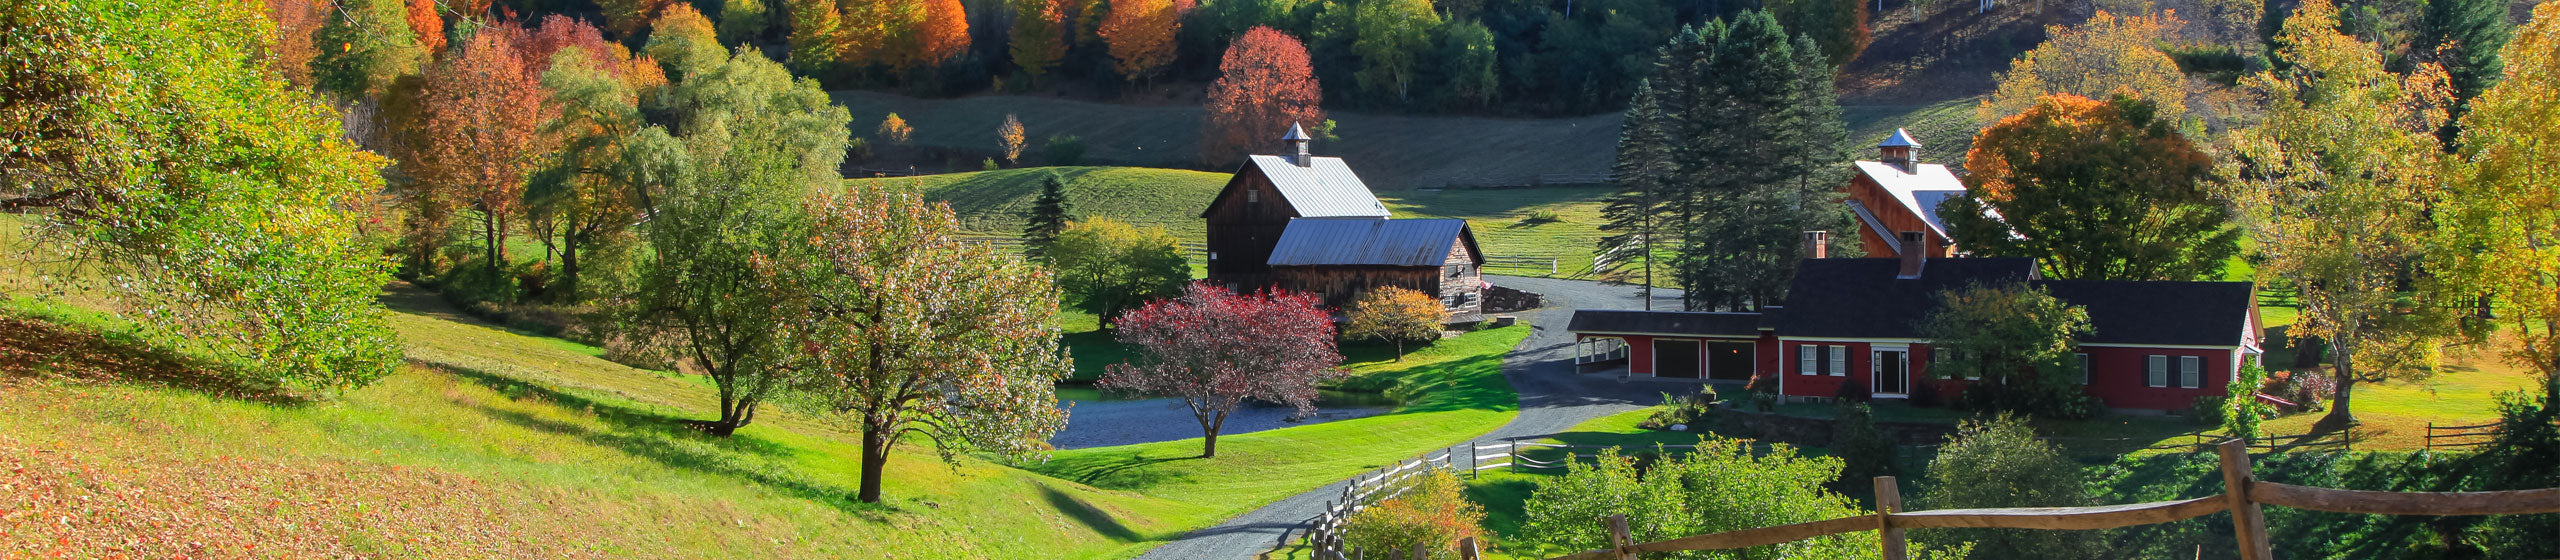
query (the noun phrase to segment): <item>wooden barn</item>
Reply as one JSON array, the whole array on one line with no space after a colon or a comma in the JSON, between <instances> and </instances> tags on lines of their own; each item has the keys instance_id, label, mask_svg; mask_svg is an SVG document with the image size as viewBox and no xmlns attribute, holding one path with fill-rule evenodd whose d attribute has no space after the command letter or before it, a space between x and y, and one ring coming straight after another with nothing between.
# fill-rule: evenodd
<instances>
[{"instance_id":1,"label":"wooden barn","mask_svg":"<svg viewBox=\"0 0 2560 560\"><path fill-rule=\"evenodd\" d=\"M1918 151L1922 146L1903 129L1898 130L1879 144L1880 161L1854 161L1857 172L1842 191L1848 196L1845 202L1860 221L1858 238L1867 257L1897 258L1907 251L1916 251L1925 257L1940 258L1958 253L1944 222L1937 213L1939 203L1965 194L1965 185L1944 165L1920 163ZM1920 239L1905 239L1897 232L1919 232Z\"/></svg>"},{"instance_id":2,"label":"wooden barn","mask_svg":"<svg viewBox=\"0 0 2560 560\"><path fill-rule=\"evenodd\" d=\"M1482 254L1464 219L1343 219L1301 218L1289 223L1267 261L1277 288L1317 294L1328 305L1342 310L1368 290L1391 285L1438 296L1447 312L1444 322L1457 323L1480 321L1484 283L1481 274Z\"/></svg>"},{"instance_id":3,"label":"wooden barn","mask_svg":"<svg viewBox=\"0 0 2560 560\"><path fill-rule=\"evenodd\" d=\"M1304 130L1294 125L1285 138L1296 148L1293 155L1251 155L1201 214L1206 222L1209 280L1243 292L1274 288L1315 293L1338 311L1372 288L1398 286L1439 296L1451 323L1482 320L1484 255L1464 220L1442 219L1397 220L1340 157L1312 157Z\"/></svg>"}]
</instances>

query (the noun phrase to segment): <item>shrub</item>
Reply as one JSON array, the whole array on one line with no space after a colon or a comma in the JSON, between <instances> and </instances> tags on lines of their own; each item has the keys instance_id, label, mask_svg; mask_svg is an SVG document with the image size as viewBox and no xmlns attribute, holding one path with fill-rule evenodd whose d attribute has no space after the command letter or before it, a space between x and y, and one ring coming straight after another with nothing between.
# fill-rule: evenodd
<instances>
[{"instance_id":1,"label":"shrub","mask_svg":"<svg viewBox=\"0 0 2560 560\"><path fill-rule=\"evenodd\" d=\"M1662 404L1645 420L1639 423L1638 428L1654 430L1665 430L1674 425L1688 425L1695 431L1695 425L1705 418L1711 409L1711 404L1717 401L1718 397L1711 386L1702 386L1700 391L1684 397L1662 392Z\"/></svg>"},{"instance_id":2,"label":"shrub","mask_svg":"<svg viewBox=\"0 0 2560 560\"><path fill-rule=\"evenodd\" d=\"M1766 453L1754 453L1749 441L1711 437L1702 439L1692 453L1665 457L1646 470L1614 448L1602 451L1594 463L1571 462L1563 476L1540 481L1525 506L1519 550L1558 552L1606 548L1608 540L1601 519L1611 515L1626 515L1634 539L1646 541L1805 522L1867 514L1855 501L1824 487L1842 471L1839 459L1799 455L1794 447L1778 443ZM1866 558L1876 554L1872 535L1861 538L1855 533L1795 541L1755 550L1764 558ZM1914 547L1912 558L1961 558L1964 551Z\"/></svg>"},{"instance_id":3,"label":"shrub","mask_svg":"<svg viewBox=\"0 0 2560 560\"><path fill-rule=\"evenodd\" d=\"M981 167L981 171L992 171L1000 169L1000 167L993 157L988 157L983 160Z\"/></svg>"},{"instance_id":4,"label":"shrub","mask_svg":"<svg viewBox=\"0 0 2560 560\"><path fill-rule=\"evenodd\" d=\"M2224 395L2209 395L2197 397L2193 400L2189 413L2191 419L2199 425L2208 426L2224 426L2229 415L2229 397Z\"/></svg>"},{"instance_id":5,"label":"shrub","mask_svg":"<svg viewBox=\"0 0 2560 560\"><path fill-rule=\"evenodd\" d=\"M2274 415L2272 407L2256 399L2256 389L2264 385L2266 371L2254 362L2243 364L2239 371L2238 378L2228 385L2226 405L2230 407L2219 424L2231 435L2247 439L2254 439L2259 436L2261 420Z\"/></svg>"},{"instance_id":6,"label":"shrub","mask_svg":"<svg viewBox=\"0 0 2560 560\"><path fill-rule=\"evenodd\" d=\"M1871 406L1863 403L1852 403L1844 401L1835 416L1830 446L1832 454L1840 458L1844 465L1839 481L1840 487L1844 489L1868 487L1874 477L1897 475L1894 445L1875 423Z\"/></svg>"},{"instance_id":7,"label":"shrub","mask_svg":"<svg viewBox=\"0 0 2560 560\"><path fill-rule=\"evenodd\" d=\"M2335 380L2320 369L2309 369L2280 372L2272 390L2271 394L2295 403L2307 411L2318 411L2325 410L2325 403L2335 392Z\"/></svg>"},{"instance_id":8,"label":"shrub","mask_svg":"<svg viewBox=\"0 0 2560 560\"><path fill-rule=\"evenodd\" d=\"M2560 486L2560 470L2550 467L2560 463L2560 427L2553 424L2560 416L2543 395L2502 391L2497 396L2502 425L2498 435L2480 455L2497 482L2496 490L2544 488ZM2521 516L2493 516L2470 530L2463 540L2491 552L2492 558L2560 558L2560 541L2549 537L2560 533L2560 515L2525 515Z\"/></svg>"},{"instance_id":9,"label":"shrub","mask_svg":"<svg viewBox=\"0 0 2560 560\"><path fill-rule=\"evenodd\" d=\"M1072 166L1081 164L1087 150L1085 143L1075 135L1059 135L1048 138L1042 149L1043 158L1050 166Z\"/></svg>"},{"instance_id":10,"label":"shrub","mask_svg":"<svg viewBox=\"0 0 2560 560\"><path fill-rule=\"evenodd\" d=\"M1462 496L1464 485L1450 471L1434 470L1428 474L1412 477L1401 483L1401 493L1363 509L1345 521L1344 538L1346 546L1371 551L1372 555L1383 557L1390 551L1407 551L1419 544L1432 551L1430 559L1457 559L1456 543L1467 537L1483 538L1485 534L1480 526L1484 515L1483 508Z\"/></svg>"},{"instance_id":11,"label":"shrub","mask_svg":"<svg viewBox=\"0 0 2560 560\"><path fill-rule=\"evenodd\" d=\"M2091 503L2083 470L2052 445L2037 438L2031 427L2023 419L2003 414L1989 421L1965 421L1926 468L1928 484L1912 509L1924 509L2085 506ZM2097 531L2048 531L2017 529L1951 529L1913 532L1915 540L1945 546L1971 542L1979 558L2108 558Z\"/></svg>"},{"instance_id":12,"label":"shrub","mask_svg":"<svg viewBox=\"0 0 2560 560\"><path fill-rule=\"evenodd\" d=\"M863 162L871 160L874 155L870 141L866 138L856 137L849 140L847 148L847 157L848 161Z\"/></svg>"},{"instance_id":13,"label":"shrub","mask_svg":"<svg viewBox=\"0 0 2560 560\"><path fill-rule=\"evenodd\" d=\"M1746 389L1750 394L1751 403L1754 409L1763 412L1773 411L1779 399L1779 394L1778 390L1779 380L1776 375L1755 376L1747 385Z\"/></svg>"}]
</instances>

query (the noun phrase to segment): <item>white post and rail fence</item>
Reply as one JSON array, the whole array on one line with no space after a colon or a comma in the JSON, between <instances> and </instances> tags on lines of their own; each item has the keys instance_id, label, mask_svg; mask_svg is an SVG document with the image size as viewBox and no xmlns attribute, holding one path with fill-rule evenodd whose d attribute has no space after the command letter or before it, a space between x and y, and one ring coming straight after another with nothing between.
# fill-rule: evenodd
<instances>
[{"instance_id":1,"label":"white post and rail fence","mask_svg":"<svg viewBox=\"0 0 2560 560\"><path fill-rule=\"evenodd\" d=\"M2256 478L2246 444L2234 439L2218 444L2225 493L2181 500L2083 507L1957 509L1904 511L1896 478L1876 477L1877 514L1642 542L1633 540L1623 514L1595 520L1608 534L1611 547L1553 557L1545 560L1633 560L1647 553L1743 549L1848 533L1875 532L1884 559L1905 560L1907 551L1905 532L1910 529L1985 528L2052 530L2095 530L2176 522L2231 511L2237 547L2243 560L2272 560L2263 507L2272 506L2348 514L2444 516L2560 513L2560 488L2485 492L2394 492L2333 489L2268 482ZM1305 537L1316 560L1369 560L1373 558L1427 558L1428 547L1418 542L1410 552L1345 550L1340 533L1345 520L1368 504L1394 496L1402 480L1438 468L1467 473L1496 468L1560 468L1570 457L1543 463L1518 456L1522 448L1562 448L1587 447L1518 442L1474 446L1473 460L1460 466L1462 446L1356 477L1341 499L1310 521ZM1477 543L1472 539L1457 544L1460 558L1477 559Z\"/></svg>"}]
</instances>

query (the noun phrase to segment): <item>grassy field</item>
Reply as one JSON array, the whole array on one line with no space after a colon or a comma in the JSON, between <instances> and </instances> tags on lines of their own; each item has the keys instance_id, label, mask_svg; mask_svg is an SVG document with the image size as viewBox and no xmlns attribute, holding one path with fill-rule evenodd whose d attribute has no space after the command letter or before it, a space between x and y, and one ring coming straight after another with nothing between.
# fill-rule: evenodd
<instances>
[{"instance_id":1,"label":"grassy field","mask_svg":"<svg viewBox=\"0 0 2560 560\"><path fill-rule=\"evenodd\" d=\"M967 229L989 235L1017 236L1027 220L1044 178L1054 173L1064 182L1071 215L1108 217L1136 224L1162 227L1187 241L1203 241L1205 224L1198 215L1231 175L1223 173L1128 167L1061 167L1001 170L899 178L854 179L849 181L882 181L912 184L937 200L949 201ZM1553 259L1556 272L1569 276L1589 269L1593 247L1600 236L1600 209L1609 190L1595 187L1549 187L1543 188L1380 191L1380 198L1397 217L1468 219L1485 251L1495 256ZM1533 269L1496 269L1495 273L1548 273L1547 264ZM1553 213L1555 221L1531 221L1531 215L1541 212Z\"/></svg>"},{"instance_id":2,"label":"grassy field","mask_svg":"<svg viewBox=\"0 0 2560 560\"><path fill-rule=\"evenodd\" d=\"M713 409L712 389L698 377L630 368L601 359L599 348L480 325L425 292L398 286L384 295L411 362L390 378L332 399L316 401L234 388L217 365L166 350L183 342L150 336L75 289L62 298L32 298L39 269L14 239L17 227L0 227L9 258L0 260L0 289L15 295L0 311L0 455L13 463L0 483L19 490L0 497L0 549L88 555L523 557L796 557L1121 558L1234 513L1418 451L1486 431L1515 415L1516 401L1499 376L1500 356L1526 334L1526 327L1483 331L1417 352L1402 365L1374 360L1352 365L1413 397L1399 414L1229 437L1219 459L1197 460L1197 441L1065 453L1035 472L968 456L948 467L919 447L893 456L884 505L850 501L857 470L852 436L821 419L773 408L731 439L703 436L681 425Z\"/></svg>"},{"instance_id":3,"label":"grassy field","mask_svg":"<svg viewBox=\"0 0 2560 560\"><path fill-rule=\"evenodd\" d=\"M1618 114L1554 119L1508 119L1473 117L1383 115L1336 112L1338 141L1320 142L1313 149L1320 155L1345 156L1375 190L1385 191L1467 184L1527 185L1543 174L1598 174L1610 171L1618 130ZM1087 146L1086 163L1171 168L1197 168L1202 112L1198 106L1102 103L1035 96L985 95L951 99L921 99L876 92L843 91L834 93L835 101L849 108L855 136L871 136L887 114L895 112L915 128L910 145L966 154L963 169L976 170L981 157L999 153L995 131L1007 113L1019 116L1031 141L1022 163L1037 165L1041 143L1054 134L1077 135ZM927 171L947 171L934 162L926 162ZM1269 137L1277 139L1285 130L1274 130Z\"/></svg>"},{"instance_id":4,"label":"grassy field","mask_svg":"<svg viewBox=\"0 0 2560 560\"><path fill-rule=\"evenodd\" d=\"M1194 504L1215 510L1212 519L1243 512L1293 494L1488 432L1516 416L1518 400L1500 374L1502 357L1530 332L1527 325L1474 332L1411 352L1403 362L1383 361L1384 355L1350 365L1353 373L1404 398L1405 403L1390 414L1284 429L1220 437L1217 458L1201 459L1201 439L1061 451L1035 471L1109 490Z\"/></svg>"}]
</instances>

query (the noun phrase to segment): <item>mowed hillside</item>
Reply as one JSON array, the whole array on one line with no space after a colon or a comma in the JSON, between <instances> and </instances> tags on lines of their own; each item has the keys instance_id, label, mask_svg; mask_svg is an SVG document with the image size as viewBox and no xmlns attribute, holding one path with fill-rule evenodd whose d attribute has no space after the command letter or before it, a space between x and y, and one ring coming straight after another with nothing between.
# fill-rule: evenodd
<instances>
[{"instance_id":1,"label":"mowed hillside","mask_svg":"<svg viewBox=\"0 0 2560 560\"><path fill-rule=\"evenodd\" d=\"M1225 173L1130 167L1051 167L946 174L900 178L853 179L848 182L885 182L912 185L935 199L949 202L969 230L991 236L1018 236L1031 211L1043 179L1054 174L1064 182L1071 215L1078 217L1106 217L1141 225L1162 227L1187 241L1203 241L1205 225L1199 214L1232 175ZM1557 274L1572 275L1588 270L1599 232L1601 203L1611 192L1603 186L1503 189L1427 189L1377 192L1381 200L1399 218L1456 218L1468 220L1489 256L1538 260L1534 269L1516 266L1491 270L1503 274L1547 274L1550 259ZM1348 158L1365 181L1370 174L1362 158ZM1552 215L1552 220L1532 219Z\"/></svg>"}]
</instances>

